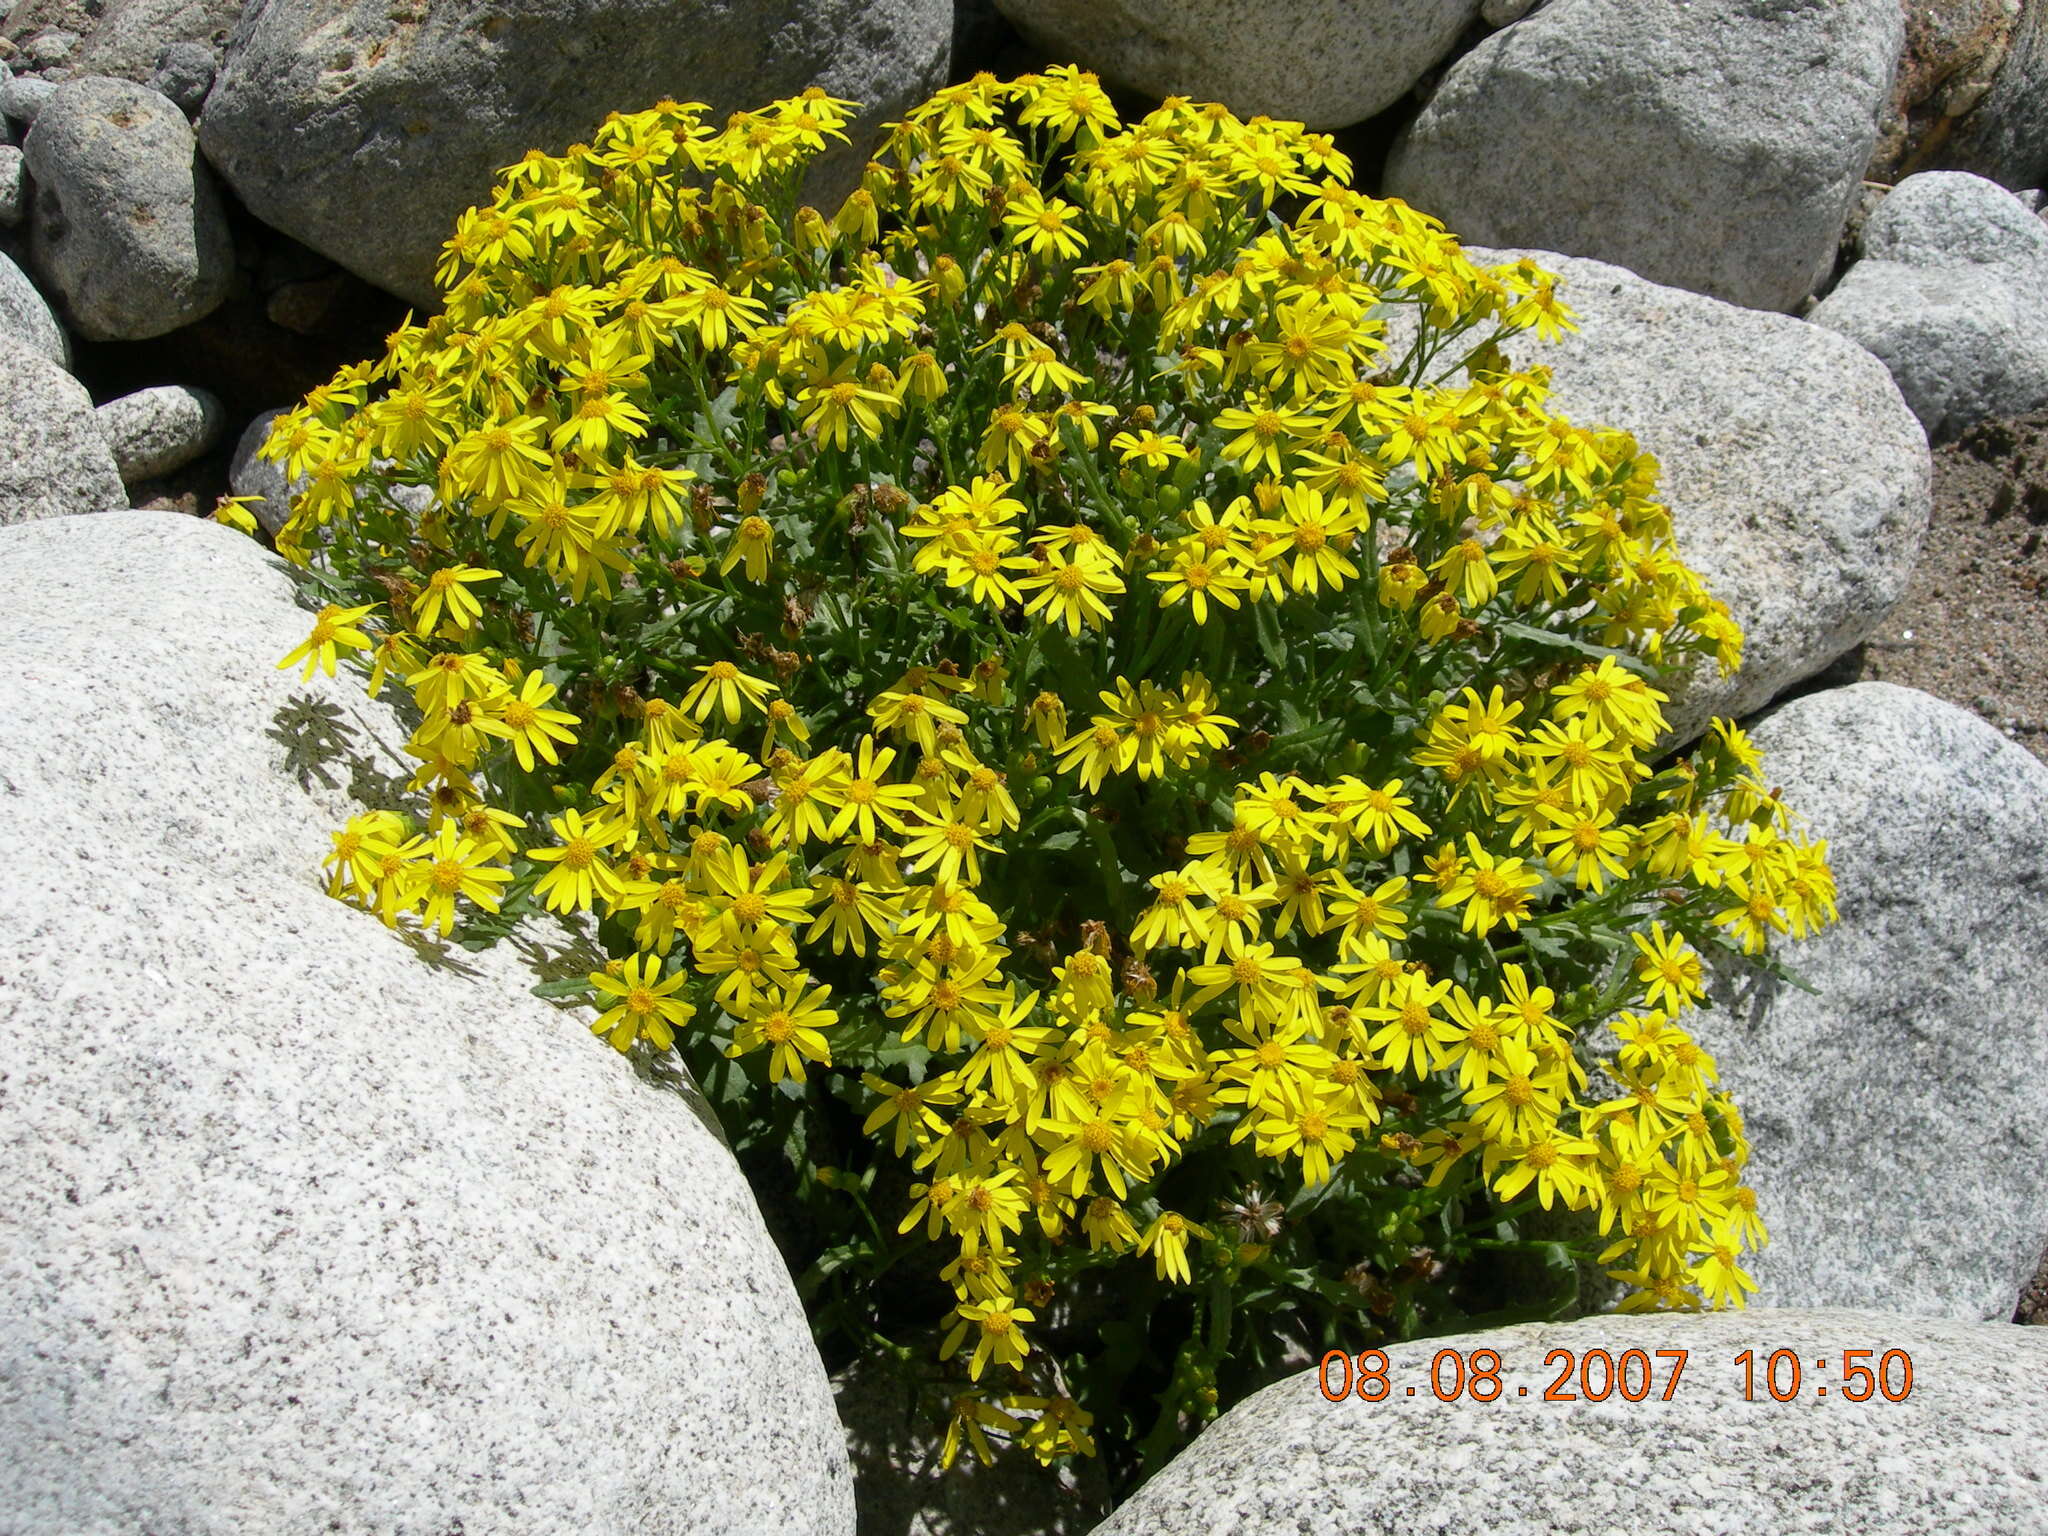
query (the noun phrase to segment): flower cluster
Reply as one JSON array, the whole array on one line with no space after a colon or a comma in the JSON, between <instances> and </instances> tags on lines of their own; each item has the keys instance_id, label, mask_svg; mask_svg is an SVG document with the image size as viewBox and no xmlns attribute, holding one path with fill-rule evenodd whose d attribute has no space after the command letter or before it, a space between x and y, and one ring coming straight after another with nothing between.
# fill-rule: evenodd
<instances>
[{"instance_id":1,"label":"flower cluster","mask_svg":"<svg viewBox=\"0 0 2048 1536\"><path fill-rule=\"evenodd\" d=\"M1177 99L1126 125L1084 72L953 86L892 125L857 187L829 217L798 201L806 166L845 130L849 105L815 92L713 125L694 104L616 115L565 155L528 154L459 225L438 270L447 306L280 417L264 452L305 483L278 546L333 598L290 663L332 670L343 652L410 694L421 817L365 813L335 837L332 891L380 915L451 929L543 909L592 923L613 959L589 978L597 1033L620 1050L679 1050L724 1109L765 1127L838 1232L803 1285L853 1337L882 1326L878 1280L926 1238L952 1303L938 1333L954 1451L998 1428L1047 1459L1140 1436L1114 1392L1160 1338L1063 1362L1043 1344L1096 1275L1183 1292L1147 1456L1212 1409L1284 1315L1327 1343L1449 1312L1489 1255L1528 1213L1573 1212L1635 1307L1740 1304L1759 1223L1739 1114L1683 1019L1704 1000L1706 961L1807 933L1834 915L1824 846L1801 836L1731 723L1662 767L1669 681L1697 662L1738 665L1741 631L1680 558L1648 453L1550 411L1545 371L1512 367L1502 342L1571 325L1551 278L1526 262L1480 269L1432 219L1356 192L1327 137Z\"/></svg>"}]
</instances>

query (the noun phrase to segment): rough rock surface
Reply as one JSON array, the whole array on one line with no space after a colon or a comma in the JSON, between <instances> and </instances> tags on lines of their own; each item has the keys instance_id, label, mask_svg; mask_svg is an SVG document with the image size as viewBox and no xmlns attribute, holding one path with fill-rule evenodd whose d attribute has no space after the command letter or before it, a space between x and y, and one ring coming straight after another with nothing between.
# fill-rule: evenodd
<instances>
[{"instance_id":1,"label":"rough rock surface","mask_svg":"<svg viewBox=\"0 0 2048 1536\"><path fill-rule=\"evenodd\" d=\"M217 73L218 59L214 49L203 43L182 41L165 46L147 84L172 101L189 117L197 115Z\"/></svg>"},{"instance_id":2,"label":"rough rock surface","mask_svg":"<svg viewBox=\"0 0 2048 1536\"><path fill-rule=\"evenodd\" d=\"M1861 232L1861 256L1809 319L1852 338L1884 361L1932 440L1943 441L1988 418L2023 415L2048 403L2048 225L2021 200L1989 180L1958 172L1930 172L1906 178L1877 206Z\"/></svg>"},{"instance_id":3,"label":"rough rock surface","mask_svg":"<svg viewBox=\"0 0 2048 1536\"><path fill-rule=\"evenodd\" d=\"M1937 159L1982 103L2011 50L2021 12L2020 0L1921 0L1905 7L1904 47L1894 77L1891 103L1865 178L1888 186L1933 160L1951 168L1968 169Z\"/></svg>"},{"instance_id":4,"label":"rough rock surface","mask_svg":"<svg viewBox=\"0 0 2048 1536\"><path fill-rule=\"evenodd\" d=\"M82 335L95 340L139 340L165 334L205 315L226 298L234 270L232 246L222 206L185 117L169 99L143 85L105 77L92 77L63 84L38 116L24 144L27 164L36 186L30 244L31 260Z\"/></svg>"},{"instance_id":5,"label":"rough rock surface","mask_svg":"<svg viewBox=\"0 0 2048 1536\"><path fill-rule=\"evenodd\" d=\"M0 82L0 115L24 127L32 125L43 107L54 95L57 87L54 82L31 76L17 76Z\"/></svg>"},{"instance_id":6,"label":"rough rock surface","mask_svg":"<svg viewBox=\"0 0 2048 1536\"><path fill-rule=\"evenodd\" d=\"M259 0L239 22L201 119L200 137L209 158L254 214L377 285L419 304L431 301L433 264L459 213L487 196L497 170L536 146L555 152L589 136L609 111L643 108L668 95L708 101L720 114L817 85L866 107L857 141L943 80L951 45L952 7L948 0L821 0L738 7L715 0L653 6L641 0L452 0L432 5L371 0Z\"/></svg>"},{"instance_id":7,"label":"rough rock surface","mask_svg":"<svg viewBox=\"0 0 2048 1536\"><path fill-rule=\"evenodd\" d=\"M45 355L0 336L0 526L126 507L129 500L85 387Z\"/></svg>"},{"instance_id":8,"label":"rough rock surface","mask_svg":"<svg viewBox=\"0 0 2048 1536\"><path fill-rule=\"evenodd\" d=\"M2048 1487L2038 1450L2048 1438L2048 1331L1903 1317L1870 1311L1755 1309L1711 1315L1607 1316L1422 1340L1388 1349L1390 1394L1383 1402L1326 1401L1313 1370L1274 1385L1234 1407L1118 1510L1097 1536L1201 1536L1220 1531L1285 1531L1297 1536L1433 1532L1521 1536L1621 1532L1858 1532L1860 1536L1903 1536L1937 1530L2020 1536L2048 1527ZM1549 1351L1646 1351L1656 1375L1648 1400L1544 1401L1559 1369L1544 1360ZM1437 1353L1492 1348L1503 1360L1498 1400L1440 1402L1428 1386ZM1873 1351L1852 1364L1875 1368L1890 1349L1910 1354L1913 1384L1902 1401L1844 1399L1844 1353ZM1803 1369L1797 1398L1777 1403L1760 1381L1750 1402L1736 1355L1753 1350L1761 1363L1781 1348L1794 1351ZM1660 1348L1690 1352L1669 1402L1663 1395L1672 1370ZM1894 1358L1890 1385L1904 1380Z\"/></svg>"},{"instance_id":9,"label":"rough rock surface","mask_svg":"<svg viewBox=\"0 0 2048 1536\"><path fill-rule=\"evenodd\" d=\"M1511 347L1517 364L1546 364L1554 370L1553 406L1575 420L1627 429L1661 461L1661 492L1673 512L1680 551L1747 630L1744 665L1731 679L1702 670L1667 709L1680 736L1691 736L1714 714L1746 715L1867 637L1906 588L1929 516L1931 467L1927 441L1881 363L1846 339L1794 318L1747 311L1702 296L1655 285L1611 265L1547 253L1474 249L1472 259L1489 264L1526 255L1563 278L1559 292L1580 317L1580 330L1548 344L1523 335Z\"/></svg>"},{"instance_id":10,"label":"rough rock surface","mask_svg":"<svg viewBox=\"0 0 2048 1536\"><path fill-rule=\"evenodd\" d=\"M387 792L403 727L352 678L303 684L274 664L309 628L279 561L228 528L176 514L122 512L0 534L0 668L8 706L0 712L0 839L12 851L0 887L7 1058L0 1070L0 1164L10 1196L1 1226L0 1508L20 1536L97 1531L688 1533L731 1530L851 1534L854 1514L841 1430L795 1292L735 1166L688 1101L592 1041L583 1017L532 998L533 968L508 945L431 964L375 920L326 897L317 860L356 796ZM569 936L550 924L527 935L566 950Z\"/></svg>"},{"instance_id":11,"label":"rough rock surface","mask_svg":"<svg viewBox=\"0 0 2048 1536\"><path fill-rule=\"evenodd\" d=\"M1349 126L1392 105L1447 53L1479 10L1478 0L1380 0L1365 6L1345 0L1298 0L1278 6L1251 0L997 0L998 8L1035 44L1148 96L1182 95L1223 102L1244 117L1258 112L1321 129Z\"/></svg>"},{"instance_id":12,"label":"rough rock surface","mask_svg":"<svg viewBox=\"0 0 2048 1536\"><path fill-rule=\"evenodd\" d=\"M27 276L5 254L0 254L0 338L20 344L62 368L69 369L70 353L68 338L46 302Z\"/></svg>"},{"instance_id":13,"label":"rough rock surface","mask_svg":"<svg viewBox=\"0 0 2048 1536\"><path fill-rule=\"evenodd\" d=\"M151 387L119 398L97 408L96 414L124 482L133 483L168 473L198 458L217 441L225 421L221 402L207 390L167 384Z\"/></svg>"},{"instance_id":14,"label":"rough rock surface","mask_svg":"<svg viewBox=\"0 0 2048 1536\"><path fill-rule=\"evenodd\" d=\"M2017 190L2040 187L2048 178L2048 6L2037 0L2019 0L2018 13L2000 42L1998 56L1988 59L1952 105L1953 111L1932 125L1916 156L1905 163L1909 169L1935 168L1971 171Z\"/></svg>"},{"instance_id":15,"label":"rough rock surface","mask_svg":"<svg viewBox=\"0 0 2048 1536\"><path fill-rule=\"evenodd\" d=\"M27 211L28 191L23 152L12 144L0 144L0 228L14 228L21 224Z\"/></svg>"},{"instance_id":16,"label":"rough rock surface","mask_svg":"<svg viewBox=\"0 0 2048 1536\"><path fill-rule=\"evenodd\" d=\"M1385 187L1476 244L1536 246L1613 262L1653 280L1761 309L1789 310L1805 299L1832 264L1846 216L1874 144L1904 32L1898 0L1725 0L1677 5L1668 0L1554 0L1535 14L1487 38L1448 70L1436 94L1396 145L1388 162Z\"/></svg>"},{"instance_id":17,"label":"rough rock surface","mask_svg":"<svg viewBox=\"0 0 2048 1536\"><path fill-rule=\"evenodd\" d=\"M2048 266L2048 225L2021 199L1985 178L1956 172L1932 172L1906 178L1886 195L1866 222L1860 237L1864 258L1923 267L1942 265Z\"/></svg>"},{"instance_id":18,"label":"rough rock surface","mask_svg":"<svg viewBox=\"0 0 2048 1536\"><path fill-rule=\"evenodd\" d=\"M1972 1319L2006 1318L2048 1240L2048 1128L2040 1085L2048 1079L2048 1020L2039 1007L2048 965L2036 936L2048 931L2048 768L1975 715L1910 688L1865 683L1800 697L1754 726L1768 781L1826 839L1840 889L1840 923L1785 951L1785 960L1820 992L1816 996L1765 978L1743 983L1725 1009L1697 1015L1695 1030L1720 1059L1725 1083L1743 1108L1755 1153L1749 1172L1774 1238L1754 1266L1765 1304L1869 1307Z\"/></svg>"},{"instance_id":19,"label":"rough rock surface","mask_svg":"<svg viewBox=\"0 0 2048 1536\"><path fill-rule=\"evenodd\" d=\"M16 39L26 39L41 27L58 26L78 33L80 40L68 63L86 72L148 82L168 45L189 41L218 47L242 10L242 0L18 0L6 14L5 34Z\"/></svg>"}]
</instances>

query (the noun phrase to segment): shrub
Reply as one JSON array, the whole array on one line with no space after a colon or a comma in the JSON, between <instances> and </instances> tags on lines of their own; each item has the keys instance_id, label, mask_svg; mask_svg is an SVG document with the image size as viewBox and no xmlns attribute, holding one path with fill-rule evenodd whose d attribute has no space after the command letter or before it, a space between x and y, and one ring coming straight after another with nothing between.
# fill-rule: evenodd
<instances>
[{"instance_id":1,"label":"shrub","mask_svg":"<svg viewBox=\"0 0 2048 1536\"><path fill-rule=\"evenodd\" d=\"M612 959L573 990L619 1052L681 1054L765 1189L829 1356L906 1347L928 1305L951 1455L996 1427L1047 1459L1106 1445L1124 1472L1160 1457L1222 1400L1319 1351L1569 1304L1579 1256L1596 1253L1638 1308L1741 1304L1758 1222L1740 1117L1681 1018L1703 999L1703 962L1832 918L1825 845L1798 837L1731 722L1658 768L1666 682L1703 658L1736 666L1741 633L1679 557L1650 454L1548 410L1546 372L1512 367L1501 343L1572 323L1549 277L1527 262L1481 270L1432 219L1356 192L1329 138L1178 99L1125 126L1091 76L1062 69L947 88L896 125L831 218L797 202L806 167L842 131L849 105L814 92L713 126L695 104L617 115L561 157L531 152L458 227L438 270L447 306L280 417L264 452L308 481L277 544L331 600L288 665L350 656L417 706L415 813L366 812L335 837L334 895L481 945L542 908L584 925Z\"/></svg>"}]
</instances>

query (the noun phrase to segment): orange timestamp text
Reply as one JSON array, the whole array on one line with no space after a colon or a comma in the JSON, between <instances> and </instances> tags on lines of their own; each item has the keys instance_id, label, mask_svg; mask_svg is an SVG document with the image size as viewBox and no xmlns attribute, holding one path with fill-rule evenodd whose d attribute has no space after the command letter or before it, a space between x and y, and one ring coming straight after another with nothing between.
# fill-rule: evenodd
<instances>
[{"instance_id":1,"label":"orange timestamp text","mask_svg":"<svg viewBox=\"0 0 2048 1536\"><path fill-rule=\"evenodd\" d=\"M1333 1349L1324 1355L1317 1370L1321 1394L1333 1403L1351 1396L1370 1403L1429 1393L1440 1401L1491 1402L1507 1398L1535 1398L1545 1402L1673 1400L1693 1351L1685 1349L1551 1349L1543 1359L1544 1370L1556 1373L1537 1393L1528 1383L1509 1387L1502 1379L1503 1361L1497 1350L1438 1350L1423 1382L1396 1383L1385 1351L1371 1348L1352 1355ZM1904 1350L1846 1349L1838 1362L1824 1355L1805 1362L1795 1349L1780 1349L1763 1353L1748 1349L1733 1358L1745 1399L1790 1402L1799 1398L1904 1401L1913 1389L1913 1364Z\"/></svg>"}]
</instances>

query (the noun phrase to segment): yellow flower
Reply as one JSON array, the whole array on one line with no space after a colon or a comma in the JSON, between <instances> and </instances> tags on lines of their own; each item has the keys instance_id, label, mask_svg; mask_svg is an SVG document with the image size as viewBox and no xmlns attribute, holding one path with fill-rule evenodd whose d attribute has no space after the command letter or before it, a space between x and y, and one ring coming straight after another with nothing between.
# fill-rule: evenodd
<instances>
[{"instance_id":1,"label":"yellow flower","mask_svg":"<svg viewBox=\"0 0 2048 1536\"><path fill-rule=\"evenodd\" d=\"M572 728L581 722L573 713L545 707L558 691L537 671L526 673L519 694L494 700L495 713L478 718L478 729L510 741L522 772L533 773L536 755L550 766L559 762L557 744L573 744L577 738Z\"/></svg>"},{"instance_id":2,"label":"yellow flower","mask_svg":"<svg viewBox=\"0 0 2048 1536\"><path fill-rule=\"evenodd\" d=\"M1126 586L1107 556L1083 554L1072 560L1060 551L1046 551L1037 569L1015 583L1020 589L1033 594L1026 605L1026 613L1052 624L1064 624L1070 634L1078 636L1084 628L1106 624L1112 616L1102 596L1124 593Z\"/></svg>"},{"instance_id":3,"label":"yellow flower","mask_svg":"<svg viewBox=\"0 0 2048 1536\"><path fill-rule=\"evenodd\" d=\"M739 722L745 705L764 712L769 696L780 691L777 686L743 672L731 662L720 661L697 667L698 679L685 693L679 702L679 708L701 722L716 711L729 723Z\"/></svg>"},{"instance_id":4,"label":"yellow flower","mask_svg":"<svg viewBox=\"0 0 2048 1536\"><path fill-rule=\"evenodd\" d=\"M433 631L445 611L447 621L442 633L458 637L474 627L482 612L480 602L468 591L468 585L501 577L500 571L457 565L436 570L413 601L414 633L423 637Z\"/></svg>"},{"instance_id":5,"label":"yellow flower","mask_svg":"<svg viewBox=\"0 0 2048 1536\"><path fill-rule=\"evenodd\" d=\"M529 848L527 857L554 865L533 888L551 912L589 911L598 899L613 902L625 893L622 880L605 853L619 841L620 827L601 818L586 823L578 811L570 809L550 819L550 827L559 842L556 846Z\"/></svg>"},{"instance_id":6,"label":"yellow flower","mask_svg":"<svg viewBox=\"0 0 2048 1536\"><path fill-rule=\"evenodd\" d=\"M838 1022L838 1012L823 1005L830 994L829 986L817 985L806 992L800 982L791 981L757 995L744 1005L746 1010L727 1054L736 1057L768 1045L771 1049L769 1070L771 1081L779 1082L786 1076L801 1082L806 1078L805 1061L829 1065L832 1053L823 1032Z\"/></svg>"},{"instance_id":7,"label":"yellow flower","mask_svg":"<svg viewBox=\"0 0 2048 1536\"><path fill-rule=\"evenodd\" d=\"M672 995L688 980L688 972L680 970L659 980L661 962L657 956L638 954L627 958L617 976L606 970L589 974L589 984L612 1000L590 1028L623 1054L637 1039L646 1039L657 1051L668 1051L674 1044L674 1031L694 1017L695 1007L686 999Z\"/></svg>"},{"instance_id":8,"label":"yellow flower","mask_svg":"<svg viewBox=\"0 0 2048 1536\"><path fill-rule=\"evenodd\" d=\"M301 682L310 679L316 667L330 677L335 676L337 649L366 650L373 646L369 636L356 626L375 608L374 604L348 608L327 604L320 609L308 638L276 664L280 670L304 661Z\"/></svg>"},{"instance_id":9,"label":"yellow flower","mask_svg":"<svg viewBox=\"0 0 2048 1536\"><path fill-rule=\"evenodd\" d=\"M1515 930L1529 913L1529 896L1541 882L1541 877L1519 858L1498 859L1480 844L1475 835L1467 834L1468 860L1461 864L1456 874L1441 886L1436 902L1439 907L1463 906L1462 928L1483 938L1499 923Z\"/></svg>"},{"instance_id":10,"label":"yellow flower","mask_svg":"<svg viewBox=\"0 0 2048 1536\"><path fill-rule=\"evenodd\" d=\"M1187 1244L1190 1237L1208 1238L1210 1231L1176 1212L1164 1211L1148 1225L1137 1246L1138 1254L1153 1254L1158 1279L1191 1283L1191 1272L1187 1258Z\"/></svg>"}]
</instances>

